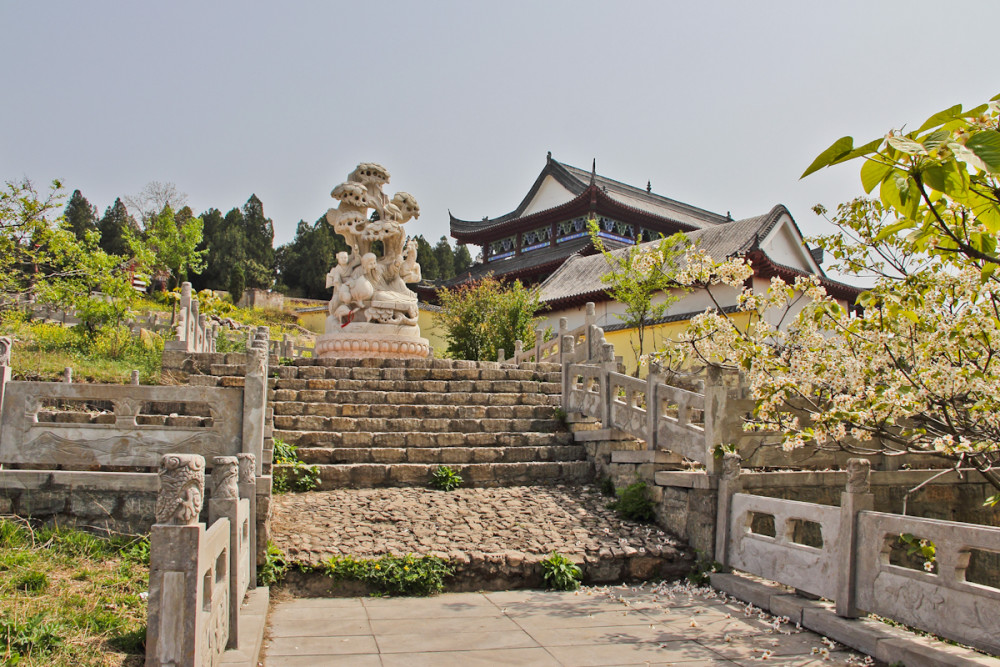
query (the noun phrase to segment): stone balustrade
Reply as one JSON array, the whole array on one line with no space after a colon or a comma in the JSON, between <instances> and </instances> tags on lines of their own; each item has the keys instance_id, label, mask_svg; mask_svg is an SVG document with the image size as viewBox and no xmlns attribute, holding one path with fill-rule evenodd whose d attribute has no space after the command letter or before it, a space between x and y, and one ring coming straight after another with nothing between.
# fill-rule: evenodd
<instances>
[{"instance_id":1,"label":"stone balustrade","mask_svg":"<svg viewBox=\"0 0 1000 667\"><path fill-rule=\"evenodd\" d=\"M219 327L218 323L209 321L207 317L199 312L199 301L197 296L193 296L191 283L185 281L181 287L181 292L174 329L177 339L165 343L164 350L179 351L190 353L201 352L214 352L216 348L216 343Z\"/></svg>"},{"instance_id":2,"label":"stone balustrade","mask_svg":"<svg viewBox=\"0 0 1000 667\"><path fill-rule=\"evenodd\" d=\"M995 631L996 618L1000 618L1000 591L993 582L970 581L966 577L974 551L987 555L1000 554L1000 528L871 511L874 497L869 488L870 463L864 459L849 460L847 485L838 507L773 498L743 493L738 454L726 454L719 483L716 546L716 559L726 567L753 574L835 602L837 615L850 618L872 613L995 654L1000 653L1000 640ZM923 555L907 560L908 545L900 540L905 534L934 546L933 557Z\"/></svg>"},{"instance_id":3,"label":"stone balustrade","mask_svg":"<svg viewBox=\"0 0 1000 667\"><path fill-rule=\"evenodd\" d=\"M146 648L146 665L160 667L217 665L227 648L235 648L239 643L241 603L255 583L251 543L254 462L252 456L214 458L208 525L198 522L205 494L205 458L194 454L171 454L163 457L159 470L160 487L156 508L156 523L152 526L150 538L150 588Z\"/></svg>"}]
</instances>

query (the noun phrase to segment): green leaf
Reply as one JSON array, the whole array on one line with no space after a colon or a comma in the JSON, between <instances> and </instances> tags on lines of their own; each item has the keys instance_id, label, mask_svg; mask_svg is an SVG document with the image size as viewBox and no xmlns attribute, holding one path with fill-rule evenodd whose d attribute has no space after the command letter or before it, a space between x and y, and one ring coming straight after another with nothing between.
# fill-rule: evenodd
<instances>
[{"instance_id":1,"label":"green leaf","mask_svg":"<svg viewBox=\"0 0 1000 667\"><path fill-rule=\"evenodd\" d=\"M962 105L958 104L943 111L936 113L926 120L920 128L916 132L922 132L930 128L935 127L961 116L962 110Z\"/></svg>"},{"instance_id":2,"label":"green leaf","mask_svg":"<svg viewBox=\"0 0 1000 667\"><path fill-rule=\"evenodd\" d=\"M885 139L881 137L854 149L831 162L831 165L836 164L853 159L864 156L877 151Z\"/></svg>"},{"instance_id":3,"label":"green leaf","mask_svg":"<svg viewBox=\"0 0 1000 667\"><path fill-rule=\"evenodd\" d=\"M955 155L956 159L982 171L988 171L985 163L970 149L963 145L956 142L951 142L947 145Z\"/></svg>"},{"instance_id":4,"label":"green leaf","mask_svg":"<svg viewBox=\"0 0 1000 667\"><path fill-rule=\"evenodd\" d=\"M975 133L968 139L965 145L967 149L975 153L991 173L996 173L1000 172L1000 132L990 130Z\"/></svg>"},{"instance_id":5,"label":"green leaf","mask_svg":"<svg viewBox=\"0 0 1000 667\"><path fill-rule=\"evenodd\" d=\"M932 151L943 145L951 136L950 132L946 130L938 130L929 134L921 140L922 145L929 151Z\"/></svg>"},{"instance_id":6,"label":"green leaf","mask_svg":"<svg viewBox=\"0 0 1000 667\"><path fill-rule=\"evenodd\" d=\"M913 139L896 135L886 137L887 143L897 150L907 154L916 155L923 155L928 152L923 145Z\"/></svg>"},{"instance_id":7,"label":"green leaf","mask_svg":"<svg viewBox=\"0 0 1000 667\"><path fill-rule=\"evenodd\" d=\"M814 172L833 163L843 156L852 151L853 147L853 137L847 136L839 139L817 157L801 175L800 179L805 177Z\"/></svg>"},{"instance_id":8,"label":"green leaf","mask_svg":"<svg viewBox=\"0 0 1000 667\"><path fill-rule=\"evenodd\" d=\"M944 194L959 201L963 200L967 195L967 184L964 176L967 172L958 168L958 164L953 159L944 163L931 166L924 170L922 174L923 182L933 190Z\"/></svg>"},{"instance_id":9,"label":"green leaf","mask_svg":"<svg viewBox=\"0 0 1000 667\"><path fill-rule=\"evenodd\" d=\"M876 185L877 185L892 171L893 166L877 160L866 160L860 171L862 184L866 193L870 194Z\"/></svg>"},{"instance_id":10,"label":"green leaf","mask_svg":"<svg viewBox=\"0 0 1000 667\"><path fill-rule=\"evenodd\" d=\"M908 220L902 220L889 225L882 229L875 238L873 242L878 243L904 229L906 229L912 226L912 222Z\"/></svg>"}]
</instances>

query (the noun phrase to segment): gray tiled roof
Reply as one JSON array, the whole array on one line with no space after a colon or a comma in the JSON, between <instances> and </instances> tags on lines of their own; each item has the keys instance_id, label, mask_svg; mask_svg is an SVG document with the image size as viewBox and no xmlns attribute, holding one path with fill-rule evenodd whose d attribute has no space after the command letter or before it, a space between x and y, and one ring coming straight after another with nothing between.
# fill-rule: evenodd
<instances>
[{"instance_id":1,"label":"gray tiled roof","mask_svg":"<svg viewBox=\"0 0 1000 667\"><path fill-rule=\"evenodd\" d=\"M685 234L691 243L697 245L717 261L752 250L770 232L787 209L781 205L777 205L767 214L701 229ZM610 271L607 259L601 254L586 256L574 256L569 259L541 285L541 300L547 302L602 291L607 287L600 278ZM613 256L624 257L629 248L621 248L611 251ZM654 248L660 241L649 241L641 246Z\"/></svg>"}]
</instances>

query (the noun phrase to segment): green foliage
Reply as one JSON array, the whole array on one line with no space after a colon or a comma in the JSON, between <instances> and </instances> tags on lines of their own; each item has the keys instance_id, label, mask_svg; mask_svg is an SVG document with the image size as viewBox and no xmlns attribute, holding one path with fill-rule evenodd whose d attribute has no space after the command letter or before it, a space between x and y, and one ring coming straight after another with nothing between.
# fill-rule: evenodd
<instances>
[{"instance_id":1,"label":"green foliage","mask_svg":"<svg viewBox=\"0 0 1000 667\"><path fill-rule=\"evenodd\" d=\"M909 533L899 534L899 542L906 547L906 554L909 556L916 556L924 560L924 569L929 572L934 572L936 565L936 546L933 541L916 537Z\"/></svg>"},{"instance_id":2,"label":"green foliage","mask_svg":"<svg viewBox=\"0 0 1000 667\"><path fill-rule=\"evenodd\" d=\"M59 647L64 641L61 635L62 627L57 623L47 620L45 614L36 614L19 621L5 613L0 613L0 657L4 658L4 665L16 665L26 659L44 657Z\"/></svg>"},{"instance_id":3,"label":"green foliage","mask_svg":"<svg viewBox=\"0 0 1000 667\"><path fill-rule=\"evenodd\" d=\"M268 541L263 563L258 564L257 579L258 586L271 586L280 583L286 575L289 568L289 565L284 554L272 542Z\"/></svg>"},{"instance_id":4,"label":"green foliage","mask_svg":"<svg viewBox=\"0 0 1000 667\"><path fill-rule=\"evenodd\" d=\"M44 572L36 571L29 571L21 574L12 581L13 589L30 594L34 594L42 592L49 587L49 581L48 577Z\"/></svg>"},{"instance_id":5,"label":"green foliage","mask_svg":"<svg viewBox=\"0 0 1000 667\"><path fill-rule=\"evenodd\" d=\"M444 559L434 556L418 557L410 554L404 556L386 555L377 559L356 559L352 557L334 557L323 563L327 575L337 580L352 580L364 583L372 587L379 593L390 595L415 596L425 596L443 591L445 578L453 574L453 567Z\"/></svg>"},{"instance_id":6,"label":"green foliage","mask_svg":"<svg viewBox=\"0 0 1000 667\"><path fill-rule=\"evenodd\" d=\"M431 474L431 485L433 488L445 491L451 491L461 486L464 480L458 473L448 466L441 465Z\"/></svg>"},{"instance_id":7,"label":"green foliage","mask_svg":"<svg viewBox=\"0 0 1000 667\"><path fill-rule=\"evenodd\" d=\"M434 247L430 245L422 235L414 237L417 244L417 260L421 268L421 274L423 279L428 280L437 280L440 276L440 272L437 257Z\"/></svg>"},{"instance_id":8,"label":"green foliage","mask_svg":"<svg viewBox=\"0 0 1000 667\"><path fill-rule=\"evenodd\" d=\"M186 280L189 271L197 273L204 269L207 250L199 249L203 239L203 222L201 218L193 217L187 207L177 214L168 205L151 218L146 228L146 241L155 258L154 268L170 270L175 286Z\"/></svg>"},{"instance_id":9,"label":"green foliage","mask_svg":"<svg viewBox=\"0 0 1000 667\"><path fill-rule=\"evenodd\" d=\"M242 297L246 286L246 281L245 272L241 266L237 266L232 269L230 277L229 288L230 297L234 305L238 304Z\"/></svg>"},{"instance_id":10,"label":"green foliage","mask_svg":"<svg viewBox=\"0 0 1000 667\"><path fill-rule=\"evenodd\" d=\"M98 230L100 234L100 248L106 253L111 255L128 256L130 252L129 239L138 235L139 227L137 222L130 216L126 207L119 197L112 206L108 207L98 224Z\"/></svg>"},{"instance_id":11,"label":"green foliage","mask_svg":"<svg viewBox=\"0 0 1000 667\"><path fill-rule=\"evenodd\" d=\"M467 246L464 244L460 244L455 248L454 259L454 265L455 275L460 275L468 269L472 264L472 258Z\"/></svg>"},{"instance_id":12,"label":"green foliage","mask_svg":"<svg viewBox=\"0 0 1000 667\"><path fill-rule=\"evenodd\" d=\"M613 479L610 477L604 477L600 483L600 491L603 496L613 498L616 496L616 492Z\"/></svg>"},{"instance_id":13,"label":"green foliage","mask_svg":"<svg viewBox=\"0 0 1000 667\"><path fill-rule=\"evenodd\" d=\"M628 248L612 251L606 249L599 235L600 231L597 221L593 219L587 221L592 244L602 253L608 263L608 271L602 278L602 282L609 286L608 292L617 301L625 306L625 313L618 316L629 328L635 329L636 335L632 347L637 361L644 352L646 329L649 323L663 317L671 306L681 298L671 290L684 290L675 281L678 269L678 261L688 243L682 232L654 243L642 244L642 237L637 237L636 244Z\"/></svg>"},{"instance_id":14,"label":"green foliage","mask_svg":"<svg viewBox=\"0 0 1000 667\"><path fill-rule=\"evenodd\" d=\"M455 276L455 270L454 253L448 241L447 237L442 236L434 249L434 255L437 261L438 279L443 280L447 280Z\"/></svg>"},{"instance_id":15,"label":"green foliage","mask_svg":"<svg viewBox=\"0 0 1000 667\"><path fill-rule=\"evenodd\" d=\"M274 438L274 465L282 467L274 469L273 482L275 493L286 493L290 491L303 492L315 490L319 484L319 466L305 464L298 458L296 446L279 438Z\"/></svg>"},{"instance_id":16,"label":"green foliage","mask_svg":"<svg viewBox=\"0 0 1000 667\"><path fill-rule=\"evenodd\" d=\"M439 294L443 310L441 320L448 341L447 354L453 358L473 360L496 360L499 349L504 349L506 354L512 354L516 340L534 341L533 327L540 320L534 316L541 308L538 290L526 288L518 281L503 283L491 276L487 276L481 280L464 284L453 289L443 289Z\"/></svg>"},{"instance_id":17,"label":"green foliage","mask_svg":"<svg viewBox=\"0 0 1000 667\"><path fill-rule=\"evenodd\" d=\"M648 489L645 482L638 481L622 489L617 490L617 500L609 504L608 507L615 510L622 518L639 522L648 523L655 520L654 506L649 496Z\"/></svg>"},{"instance_id":18,"label":"green foliage","mask_svg":"<svg viewBox=\"0 0 1000 667\"><path fill-rule=\"evenodd\" d=\"M553 551L550 556L540 562L542 568L543 580L548 588L565 591L575 590L579 587L582 576L582 570L568 558Z\"/></svg>"},{"instance_id":19,"label":"green foliage","mask_svg":"<svg viewBox=\"0 0 1000 667\"><path fill-rule=\"evenodd\" d=\"M72 194L63 213L64 218L69 228L78 239L82 241L86 239L88 233L97 231L97 224L98 212L96 207L91 205L77 188Z\"/></svg>"},{"instance_id":20,"label":"green foliage","mask_svg":"<svg viewBox=\"0 0 1000 667\"><path fill-rule=\"evenodd\" d=\"M335 233L333 229L326 221L324 215L311 226L303 220L299 222L294 239L290 243L280 246L276 251L276 264L280 283L288 295L317 299L330 299L330 290L326 285L326 276L329 270L336 262L335 256L338 252L350 250L343 237Z\"/></svg>"},{"instance_id":21,"label":"green foliage","mask_svg":"<svg viewBox=\"0 0 1000 667\"><path fill-rule=\"evenodd\" d=\"M276 255L282 252L273 248L273 222L264 216L262 201L253 194L242 208L234 208L224 215L218 209L212 208L202 214L204 229L204 240L201 248L207 251L205 268L192 281L199 289L206 288L218 290L230 289L233 267L242 267L244 274L245 288L269 288L275 281ZM290 267L297 277L306 278L309 270L316 270L318 277L314 282L323 283L329 265L310 258L306 252L310 245L314 251L321 255L325 252L322 243L303 243L298 233L293 243L298 251L293 258L285 258ZM300 232L305 223L299 223ZM285 277L282 282L290 284Z\"/></svg>"},{"instance_id":22,"label":"green foliage","mask_svg":"<svg viewBox=\"0 0 1000 667\"><path fill-rule=\"evenodd\" d=\"M722 569L722 564L709 558L702 552L698 552L698 556L693 566L692 571L688 573L686 577L689 582L698 586L710 584L710 575Z\"/></svg>"}]
</instances>

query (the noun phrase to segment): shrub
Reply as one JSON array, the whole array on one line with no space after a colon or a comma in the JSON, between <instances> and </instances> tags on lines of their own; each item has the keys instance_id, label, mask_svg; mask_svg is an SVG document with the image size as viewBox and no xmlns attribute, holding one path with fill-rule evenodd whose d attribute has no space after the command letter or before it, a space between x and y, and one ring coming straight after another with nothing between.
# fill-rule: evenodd
<instances>
[{"instance_id":1,"label":"shrub","mask_svg":"<svg viewBox=\"0 0 1000 667\"><path fill-rule=\"evenodd\" d=\"M432 473L431 480L431 487L445 491L450 491L461 486L464 480L456 471L447 466L441 465Z\"/></svg>"},{"instance_id":2,"label":"shrub","mask_svg":"<svg viewBox=\"0 0 1000 667\"><path fill-rule=\"evenodd\" d=\"M444 578L453 574L453 569L446 560L435 556L418 557L410 554L404 556L386 555L378 559L356 559L350 556L330 558L324 565L327 575L338 580L354 580L370 585L381 594L411 596L424 596L440 592L444 589Z\"/></svg>"},{"instance_id":3,"label":"shrub","mask_svg":"<svg viewBox=\"0 0 1000 667\"><path fill-rule=\"evenodd\" d=\"M274 493L285 493L289 491L304 492L315 490L319 484L319 466L305 464L298 458L296 446L276 437L273 442L273 461L276 466L282 466L282 469L275 469L273 477Z\"/></svg>"},{"instance_id":4,"label":"shrub","mask_svg":"<svg viewBox=\"0 0 1000 667\"><path fill-rule=\"evenodd\" d=\"M581 569L565 556L553 552L549 557L541 561L543 576L546 586L551 589L568 591L575 590L579 587L582 576Z\"/></svg>"},{"instance_id":5,"label":"shrub","mask_svg":"<svg viewBox=\"0 0 1000 667\"><path fill-rule=\"evenodd\" d=\"M646 483L640 481L634 483L623 489L617 489L617 500L609 504L608 507L615 510L624 519L647 523L655 520L654 506L649 496Z\"/></svg>"},{"instance_id":6,"label":"shrub","mask_svg":"<svg viewBox=\"0 0 1000 667\"><path fill-rule=\"evenodd\" d=\"M490 275L479 281L466 284L451 290L440 290L439 295L443 310L441 317L448 343L447 354L453 358L460 359L496 361L498 349L504 349L508 355L513 353L515 340L534 341L533 327L538 320L534 314L541 309L538 290L524 287L519 281L504 284Z\"/></svg>"},{"instance_id":7,"label":"shrub","mask_svg":"<svg viewBox=\"0 0 1000 667\"><path fill-rule=\"evenodd\" d=\"M283 553L272 542L268 541L264 561L258 565L257 580L259 586L270 586L281 582L287 573L289 566Z\"/></svg>"}]
</instances>

